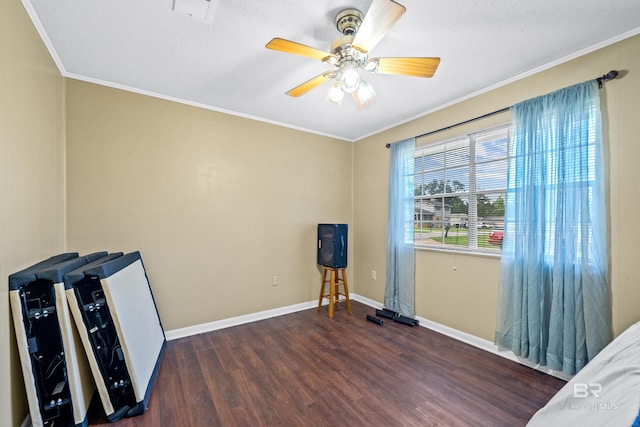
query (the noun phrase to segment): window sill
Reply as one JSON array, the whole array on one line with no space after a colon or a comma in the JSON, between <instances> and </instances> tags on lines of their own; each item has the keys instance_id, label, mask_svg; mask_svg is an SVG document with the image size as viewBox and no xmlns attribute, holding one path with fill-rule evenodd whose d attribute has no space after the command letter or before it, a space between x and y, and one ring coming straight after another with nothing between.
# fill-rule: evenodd
<instances>
[{"instance_id":1,"label":"window sill","mask_svg":"<svg viewBox=\"0 0 640 427\"><path fill-rule=\"evenodd\" d=\"M414 246L414 250L418 251L433 252L448 254L460 255L467 256L475 256L485 258L501 259L501 253L497 252L489 252L459 249L453 249L441 248L422 246Z\"/></svg>"}]
</instances>

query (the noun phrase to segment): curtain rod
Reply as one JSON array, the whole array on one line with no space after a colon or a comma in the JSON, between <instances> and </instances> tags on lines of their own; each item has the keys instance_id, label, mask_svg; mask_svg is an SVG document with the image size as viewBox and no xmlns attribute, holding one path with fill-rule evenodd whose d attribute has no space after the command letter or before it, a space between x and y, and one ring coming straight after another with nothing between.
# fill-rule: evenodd
<instances>
[{"instance_id":1,"label":"curtain rod","mask_svg":"<svg viewBox=\"0 0 640 427\"><path fill-rule=\"evenodd\" d=\"M415 136L414 138L420 138L444 131L479 120L508 111L511 107L507 107L476 117L451 125ZM615 79L619 74L618 70L613 70L602 76L595 79L598 83L598 87L602 88L603 81L604 82ZM385 148L390 148L391 143L387 143Z\"/></svg>"}]
</instances>

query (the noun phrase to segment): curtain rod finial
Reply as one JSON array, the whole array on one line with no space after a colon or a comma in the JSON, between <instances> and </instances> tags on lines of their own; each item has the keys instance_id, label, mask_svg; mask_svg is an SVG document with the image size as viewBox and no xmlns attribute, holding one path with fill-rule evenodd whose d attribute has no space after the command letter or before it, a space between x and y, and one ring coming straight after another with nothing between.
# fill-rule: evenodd
<instances>
[{"instance_id":1,"label":"curtain rod finial","mask_svg":"<svg viewBox=\"0 0 640 427\"><path fill-rule=\"evenodd\" d=\"M385 146L387 147L385 148L390 148L391 144L389 143L388 142Z\"/></svg>"},{"instance_id":2,"label":"curtain rod finial","mask_svg":"<svg viewBox=\"0 0 640 427\"><path fill-rule=\"evenodd\" d=\"M617 78L619 74L619 71L615 70L611 70L611 71L596 79L598 83L599 88L603 88L602 87L603 82Z\"/></svg>"}]
</instances>

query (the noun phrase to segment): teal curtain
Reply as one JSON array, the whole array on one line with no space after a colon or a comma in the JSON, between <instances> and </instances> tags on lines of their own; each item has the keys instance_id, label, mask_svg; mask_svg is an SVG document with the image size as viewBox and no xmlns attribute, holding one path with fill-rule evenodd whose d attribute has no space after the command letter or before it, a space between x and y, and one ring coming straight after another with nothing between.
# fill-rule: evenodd
<instances>
[{"instance_id":1,"label":"teal curtain","mask_svg":"<svg viewBox=\"0 0 640 427\"><path fill-rule=\"evenodd\" d=\"M390 145L391 156L390 165L389 192L387 230L386 278L385 299L384 303L386 308L400 313L405 316L411 317L415 316L414 291L414 183L415 140L411 138Z\"/></svg>"},{"instance_id":2,"label":"teal curtain","mask_svg":"<svg viewBox=\"0 0 640 427\"><path fill-rule=\"evenodd\" d=\"M607 175L603 155L599 91L597 81L589 81L512 106L513 131L510 143L508 180L505 216L505 233L502 253L496 333L496 343L535 363L574 375L612 339L609 286L608 217L605 192Z\"/></svg>"}]
</instances>

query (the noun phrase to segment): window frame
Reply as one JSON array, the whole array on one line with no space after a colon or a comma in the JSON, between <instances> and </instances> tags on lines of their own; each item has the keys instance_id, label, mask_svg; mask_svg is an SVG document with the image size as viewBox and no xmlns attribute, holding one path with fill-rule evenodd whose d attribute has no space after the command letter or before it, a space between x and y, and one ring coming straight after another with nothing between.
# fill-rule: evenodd
<instances>
[{"instance_id":1,"label":"window frame","mask_svg":"<svg viewBox=\"0 0 640 427\"><path fill-rule=\"evenodd\" d=\"M478 195L492 196L494 201L501 197L505 207L508 185L509 148L512 128L511 122L504 123L453 137L423 144L416 141L414 180L414 248L422 250L447 251L486 255L501 255L501 246L478 246L478 226L486 221L478 218ZM449 223L450 230L454 228L451 220L447 221L447 199L463 199L463 206L466 198L466 213L449 211L448 218L457 217L458 230L463 227L462 218L466 217L467 242L466 246L445 243L446 230L445 225ZM496 170L502 175L500 187L477 189L478 167L499 163L503 164ZM504 145L500 149L501 155L483 159L477 152L478 145L483 142L504 140ZM424 194L427 184L423 176L442 171L441 187L442 193ZM451 165L446 164L447 154L454 150L446 150L448 146L467 148L468 161ZM440 244L426 243L423 235L424 225L430 221L433 225L439 223L440 235ZM420 167L418 159L430 153L442 153L442 166L429 169L424 166L425 160ZM434 214L440 209L442 218L436 221L424 217L424 200L437 200L432 206ZM447 171L462 170L468 175L468 179L458 185L447 177ZM504 227L504 210L500 220L491 222L498 227ZM468 187L460 191L460 186L468 183ZM487 140L488 135L495 138ZM456 189L449 185L454 184Z\"/></svg>"}]
</instances>

